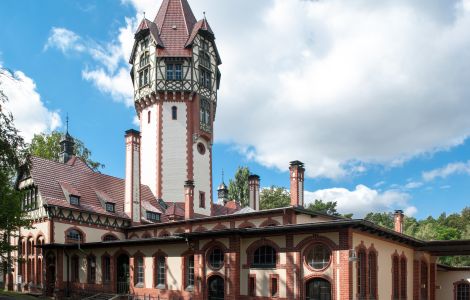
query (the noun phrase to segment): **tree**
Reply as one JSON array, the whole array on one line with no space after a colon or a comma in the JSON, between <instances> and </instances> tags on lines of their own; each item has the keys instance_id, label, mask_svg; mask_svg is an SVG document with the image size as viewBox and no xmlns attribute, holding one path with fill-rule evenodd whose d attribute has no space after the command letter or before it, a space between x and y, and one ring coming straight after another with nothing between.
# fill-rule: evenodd
<instances>
[{"instance_id":1,"label":"tree","mask_svg":"<svg viewBox=\"0 0 470 300\"><path fill-rule=\"evenodd\" d=\"M0 69L0 235L0 255L2 259L7 262L7 274L11 275L11 267L12 265L11 252L17 249L17 245L12 245L11 238L15 237L20 227L29 227L30 222L21 208L21 199L23 199L23 193L15 188L14 180L22 173L28 172L30 165L30 157L25 143L18 130L14 125L12 114L7 112L5 108L8 99L1 89L1 81L4 77L8 80L16 80L12 74L4 69Z\"/></svg>"},{"instance_id":2,"label":"tree","mask_svg":"<svg viewBox=\"0 0 470 300\"><path fill-rule=\"evenodd\" d=\"M374 213L370 212L372 213L367 214L365 218L365 220L369 221L373 223L387 228L392 229L394 228L394 224L393 213L389 212L378 213Z\"/></svg>"},{"instance_id":3,"label":"tree","mask_svg":"<svg viewBox=\"0 0 470 300\"><path fill-rule=\"evenodd\" d=\"M290 202L290 193L286 188L275 186L274 185L269 188L262 189L260 192L260 209L270 209L284 207L289 206Z\"/></svg>"},{"instance_id":4,"label":"tree","mask_svg":"<svg viewBox=\"0 0 470 300\"><path fill-rule=\"evenodd\" d=\"M324 202L325 201L319 199L315 199L315 202L308 205L307 209L312 211L319 212L335 216L339 216L341 215L337 212L336 205L337 207L337 202L332 201Z\"/></svg>"},{"instance_id":5,"label":"tree","mask_svg":"<svg viewBox=\"0 0 470 300\"><path fill-rule=\"evenodd\" d=\"M32 155L56 161L58 162L61 150L60 145L60 141L62 137L61 133L57 131L54 131L49 134L45 133L35 134L30 145L30 151ZM73 154L82 159L95 171L99 170L100 168L104 168L104 165L91 159L91 151L85 146L83 142L78 139L74 139L75 143L74 150Z\"/></svg>"},{"instance_id":6,"label":"tree","mask_svg":"<svg viewBox=\"0 0 470 300\"><path fill-rule=\"evenodd\" d=\"M242 207L249 205L249 192L248 179L250 172L248 167L239 166L237 169L233 180L229 179L228 194L229 199L236 200L240 201Z\"/></svg>"}]
</instances>

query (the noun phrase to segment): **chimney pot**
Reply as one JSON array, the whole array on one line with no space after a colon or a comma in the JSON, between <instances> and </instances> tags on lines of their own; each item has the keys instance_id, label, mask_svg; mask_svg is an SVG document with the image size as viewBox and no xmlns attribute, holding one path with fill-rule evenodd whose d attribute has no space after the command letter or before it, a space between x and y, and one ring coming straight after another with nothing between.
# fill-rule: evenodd
<instances>
[{"instance_id":1,"label":"chimney pot","mask_svg":"<svg viewBox=\"0 0 470 300\"><path fill-rule=\"evenodd\" d=\"M403 233L403 225L404 217L403 210L395 210L394 215L394 230L399 233Z\"/></svg>"},{"instance_id":2,"label":"chimney pot","mask_svg":"<svg viewBox=\"0 0 470 300\"><path fill-rule=\"evenodd\" d=\"M290 162L290 168L289 166L290 174L290 186L291 202L291 206L304 206L304 173L305 171L303 163L297 160Z\"/></svg>"}]
</instances>

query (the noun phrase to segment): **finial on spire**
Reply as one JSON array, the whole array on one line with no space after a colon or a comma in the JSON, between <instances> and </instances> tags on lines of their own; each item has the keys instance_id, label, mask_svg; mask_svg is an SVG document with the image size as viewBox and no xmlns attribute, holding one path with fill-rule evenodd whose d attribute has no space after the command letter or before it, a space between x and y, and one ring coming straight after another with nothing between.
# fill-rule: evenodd
<instances>
[{"instance_id":1,"label":"finial on spire","mask_svg":"<svg viewBox=\"0 0 470 300\"><path fill-rule=\"evenodd\" d=\"M67 112L66 117L66 133L68 133L69 123L69 117Z\"/></svg>"},{"instance_id":2,"label":"finial on spire","mask_svg":"<svg viewBox=\"0 0 470 300\"><path fill-rule=\"evenodd\" d=\"M143 11L143 17L145 20L145 11Z\"/></svg>"},{"instance_id":3,"label":"finial on spire","mask_svg":"<svg viewBox=\"0 0 470 300\"><path fill-rule=\"evenodd\" d=\"M203 11L204 18L206 21L206 13L207 12Z\"/></svg>"}]
</instances>

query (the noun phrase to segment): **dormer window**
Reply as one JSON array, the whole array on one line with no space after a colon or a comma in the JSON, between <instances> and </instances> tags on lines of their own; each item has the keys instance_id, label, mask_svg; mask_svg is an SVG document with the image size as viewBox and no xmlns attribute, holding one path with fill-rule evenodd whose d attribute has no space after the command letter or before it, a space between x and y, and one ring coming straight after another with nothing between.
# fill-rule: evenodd
<instances>
[{"instance_id":1,"label":"dormer window","mask_svg":"<svg viewBox=\"0 0 470 300\"><path fill-rule=\"evenodd\" d=\"M70 200L70 204L72 205L79 206L80 204L80 197L75 195L71 195L69 196Z\"/></svg>"},{"instance_id":2,"label":"dormer window","mask_svg":"<svg viewBox=\"0 0 470 300\"><path fill-rule=\"evenodd\" d=\"M174 63L168 63L166 66L166 78L167 80L176 81L182 80L182 64Z\"/></svg>"},{"instance_id":3,"label":"dormer window","mask_svg":"<svg viewBox=\"0 0 470 300\"><path fill-rule=\"evenodd\" d=\"M157 212L148 211L147 210L146 215L147 220L151 221L156 222L160 221L160 214L156 213Z\"/></svg>"},{"instance_id":4,"label":"dormer window","mask_svg":"<svg viewBox=\"0 0 470 300\"><path fill-rule=\"evenodd\" d=\"M110 212L114 213L115 211L115 204L110 202L106 202L105 205L107 213L108 212Z\"/></svg>"}]
</instances>

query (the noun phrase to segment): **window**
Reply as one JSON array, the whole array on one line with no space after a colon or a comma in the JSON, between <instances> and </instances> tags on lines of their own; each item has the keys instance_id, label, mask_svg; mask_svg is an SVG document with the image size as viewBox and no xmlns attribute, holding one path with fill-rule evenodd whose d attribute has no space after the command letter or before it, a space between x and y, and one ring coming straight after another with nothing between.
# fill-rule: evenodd
<instances>
[{"instance_id":1,"label":"window","mask_svg":"<svg viewBox=\"0 0 470 300\"><path fill-rule=\"evenodd\" d=\"M205 208L205 193L201 191L199 191L199 207L201 208Z\"/></svg>"},{"instance_id":2,"label":"window","mask_svg":"<svg viewBox=\"0 0 470 300\"><path fill-rule=\"evenodd\" d=\"M71 259L71 281L74 282L79 282L79 258L77 255L73 255Z\"/></svg>"},{"instance_id":3,"label":"window","mask_svg":"<svg viewBox=\"0 0 470 300\"><path fill-rule=\"evenodd\" d=\"M156 213L157 212L147 211L146 214L147 219L151 221L158 222L156 221L160 221L160 214Z\"/></svg>"},{"instance_id":4,"label":"window","mask_svg":"<svg viewBox=\"0 0 470 300\"><path fill-rule=\"evenodd\" d=\"M150 61L149 57L149 53L147 52L143 53L140 57L140 66L141 68L146 66L148 65Z\"/></svg>"},{"instance_id":5,"label":"window","mask_svg":"<svg viewBox=\"0 0 470 300\"><path fill-rule=\"evenodd\" d=\"M166 276L166 269L165 262L166 264L166 259L164 255L158 255L156 259L156 287L161 289L164 288L165 288Z\"/></svg>"},{"instance_id":6,"label":"window","mask_svg":"<svg viewBox=\"0 0 470 300\"><path fill-rule=\"evenodd\" d=\"M199 68L200 81L200 85L208 89L212 88L211 87L211 72L208 70L202 67Z\"/></svg>"},{"instance_id":7,"label":"window","mask_svg":"<svg viewBox=\"0 0 470 300\"><path fill-rule=\"evenodd\" d=\"M110 256L106 255L102 257L103 275L103 281L109 283L111 280L111 260Z\"/></svg>"},{"instance_id":8,"label":"window","mask_svg":"<svg viewBox=\"0 0 470 300\"><path fill-rule=\"evenodd\" d=\"M206 150L204 144L202 143L198 143L197 145L197 149L199 153L199 154L204 155Z\"/></svg>"},{"instance_id":9,"label":"window","mask_svg":"<svg viewBox=\"0 0 470 300\"><path fill-rule=\"evenodd\" d=\"M248 292L249 296L256 296L256 279L255 275L249 275Z\"/></svg>"},{"instance_id":10,"label":"window","mask_svg":"<svg viewBox=\"0 0 470 300\"><path fill-rule=\"evenodd\" d=\"M331 256L331 252L329 248L326 246L322 244L316 244L307 252L306 257L307 264L312 268L316 270L320 270L325 268L329 265Z\"/></svg>"},{"instance_id":11,"label":"window","mask_svg":"<svg viewBox=\"0 0 470 300\"><path fill-rule=\"evenodd\" d=\"M83 238L81 234L78 230L74 229L71 229L67 232L66 237L66 243L84 243Z\"/></svg>"},{"instance_id":12,"label":"window","mask_svg":"<svg viewBox=\"0 0 470 300\"><path fill-rule=\"evenodd\" d=\"M142 255L137 257L135 257L134 262L134 271L135 281L135 285L140 285L138 286L142 287L144 283L144 263Z\"/></svg>"},{"instance_id":13,"label":"window","mask_svg":"<svg viewBox=\"0 0 470 300\"><path fill-rule=\"evenodd\" d=\"M148 111L147 114L147 123L150 124L151 122L151 111Z\"/></svg>"},{"instance_id":14,"label":"window","mask_svg":"<svg viewBox=\"0 0 470 300\"><path fill-rule=\"evenodd\" d=\"M172 120L177 120L177 108L178 107L174 106L171 108L172 112Z\"/></svg>"},{"instance_id":15,"label":"window","mask_svg":"<svg viewBox=\"0 0 470 300\"><path fill-rule=\"evenodd\" d=\"M407 262L406 257L402 256L400 259L400 289L401 299L407 299Z\"/></svg>"},{"instance_id":16,"label":"window","mask_svg":"<svg viewBox=\"0 0 470 300\"><path fill-rule=\"evenodd\" d=\"M91 256L88 256L87 260L88 274L88 283L95 283L96 279L96 260L95 256Z\"/></svg>"},{"instance_id":17,"label":"window","mask_svg":"<svg viewBox=\"0 0 470 300\"><path fill-rule=\"evenodd\" d=\"M38 208L38 201L37 203L38 198L38 194L37 187L31 187L24 191L24 197L21 206L23 210L28 211L34 210Z\"/></svg>"},{"instance_id":18,"label":"window","mask_svg":"<svg viewBox=\"0 0 470 300\"><path fill-rule=\"evenodd\" d=\"M69 196L70 200L70 204L72 205L79 206L80 204L80 198L79 196L71 195Z\"/></svg>"},{"instance_id":19,"label":"window","mask_svg":"<svg viewBox=\"0 0 470 300\"><path fill-rule=\"evenodd\" d=\"M366 289L367 283L366 285L367 276L366 272L367 268L367 261L366 253L365 249L360 249L357 253L357 259L358 257L357 266L357 288L358 298L361 299L366 299L366 295L367 293Z\"/></svg>"},{"instance_id":20,"label":"window","mask_svg":"<svg viewBox=\"0 0 470 300\"><path fill-rule=\"evenodd\" d=\"M103 241L114 241L119 239L115 236L111 234L107 234L103 237Z\"/></svg>"},{"instance_id":21,"label":"window","mask_svg":"<svg viewBox=\"0 0 470 300\"><path fill-rule=\"evenodd\" d=\"M378 267L377 258L377 253L374 251L370 251L368 255L369 267L368 277L369 283L369 299L372 300L376 300L378 296L377 289L378 284L377 279L377 265Z\"/></svg>"},{"instance_id":22,"label":"window","mask_svg":"<svg viewBox=\"0 0 470 300\"><path fill-rule=\"evenodd\" d=\"M149 67L145 68L140 71L139 72L139 87L143 87L149 84Z\"/></svg>"},{"instance_id":23,"label":"window","mask_svg":"<svg viewBox=\"0 0 470 300\"><path fill-rule=\"evenodd\" d=\"M211 109L209 100L205 99L206 98L201 98L200 105L200 128L206 132L210 132L211 130Z\"/></svg>"},{"instance_id":24,"label":"window","mask_svg":"<svg viewBox=\"0 0 470 300\"><path fill-rule=\"evenodd\" d=\"M454 283L455 287L455 299L458 300L469 300L470 298L470 283L465 281L461 281L457 283Z\"/></svg>"},{"instance_id":25,"label":"window","mask_svg":"<svg viewBox=\"0 0 470 300\"><path fill-rule=\"evenodd\" d=\"M167 80L175 81L179 81L182 80L182 64L167 64L166 67L166 76Z\"/></svg>"},{"instance_id":26,"label":"window","mask_svg":"<svg viewBox=\"0 0 470 300\"><path fill-rule=\"evenodd\" d=\"M194 255L190 255L186 257L186 288L193 288L194 284Z\"/></svg>"},{"instance_id":27,"label":"window","mask_svg":"<svg viewBox=\"0 0 470 300\"><path fill-rule=\"evenodd\" d=\"M141 50L144 50L148 48L149 44L149 38L148 36L144 38L141 42Z\"/></svg>"},{"instance_id":28,"label":"window","mask_svg":"<svg viewBox=\"0 0 470 300\"><path fill-rule=\"evenodd\" d=\"M278 275L271 275L270 278L270 296L273 297L277 297L278 295Z\"/></svg>"},{"instance_id":29,"label":"window","mask_svg":"<svg viewBox=\"0 0 470 300\"><path fill-rule=\"evenodd\" d=\"M397 255L394 255L392 258L392 299L394 300L398 300L399 298L399 259Z\"/></svg>"},{"instance_id":30,"label":"window","mask_svg":"<svg viewBox=\"0 0 470 300\"><path fill-rule=\"evenodd\" d=\"M210 60L209 47L209 43L206 41L202 41L201 45L201 49L199 52L200 65L210 70L211 64Z\"/></svg>"},{"instance_id":31,"label":"window","mask_svg":"<svg viewBox=\"0 0 470 300\"><path fill-rule=\"evenodd\" d=\"M109 212L110 212L114 213L115 211L115 205L114 203L106 202L105 207L106 207L106 211Z\"/></svg>"},{"instance_id":32,"label":"window","mask_svg":"<svg viewBox=\"0 0 470 300\"><path fill-rule=\"evenodd\" d=\"M276 251L273 247L269 246L262 246L255 250L253 260L253 267L264 268L274 268L276 264L276 255L277 257Z\"/></svg>"},{"instance_id":33,"label":"window","mask_svg":"<svg viewBox=\"0 0 470 300\"><path fill-rule=\"evenodd\" d=\"M213 247L209 255L209 265L214 269L219 269L223 266L224 260L224 252L218 247Z\"/></svg>"}]
</instances>

